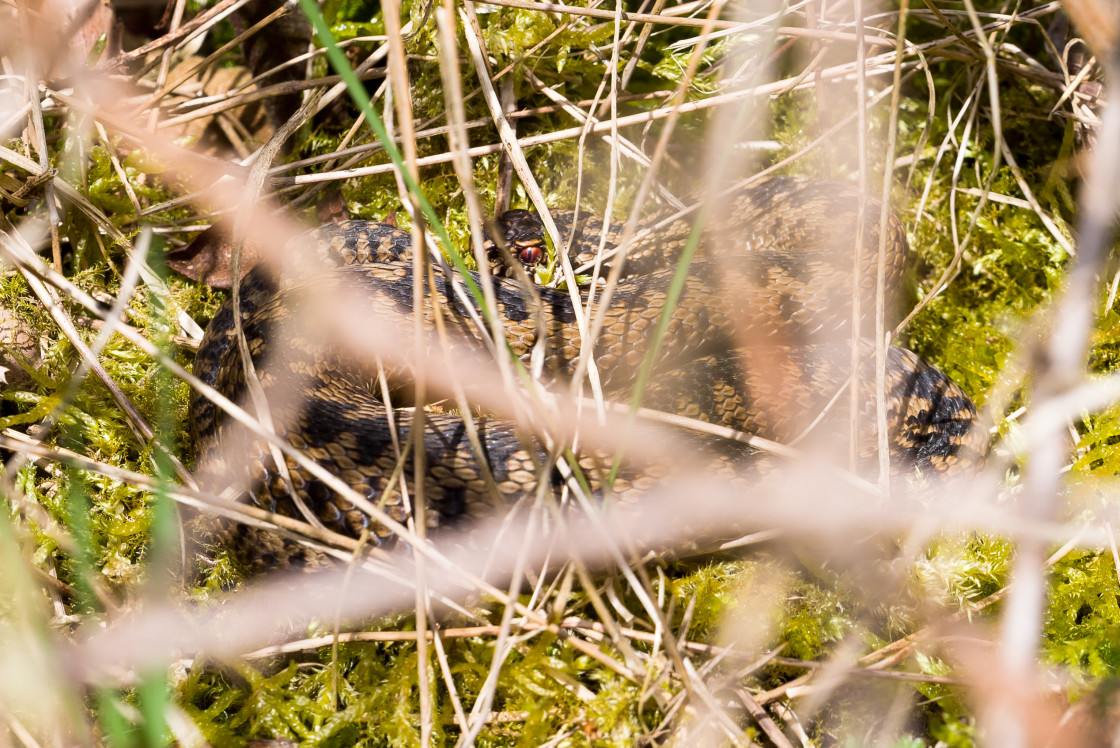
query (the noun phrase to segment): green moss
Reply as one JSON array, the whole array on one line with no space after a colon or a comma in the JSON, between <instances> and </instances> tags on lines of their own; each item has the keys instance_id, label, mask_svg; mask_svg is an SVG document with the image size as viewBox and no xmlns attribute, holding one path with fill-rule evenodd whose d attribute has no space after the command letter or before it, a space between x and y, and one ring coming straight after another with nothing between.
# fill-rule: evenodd
<instances>
[{"instance_id":1,"label":"green moss","mask_svg":"<svg viewBox=\"0 0 1120 748\"><path fill-rule=\"evenodd\" d=\"M1013 546L1004 540L977 534L943 536L931 543L923 557L913 566L912 576L915 587L912 591L916 600L925 600L956 608L961 608L984 599L1003 587L1007 581Z\"/></svg>"},{"instance_id":2,"label":"green moss","mask_svg":"<svg viewBox=\"0 0 1120 748\"><path fill-rule=\"evenodd\" d=\"M1050 605L1046 623L1047 657L1051 662L1066 666L1075 677L1086 679L1098 679L1115 676L1120 666L1120 588L1117 583L1117 571L1110 555L1086 551L1076 551L1064 557L1051 571Z\"/></svg>"},{"instance_id":3,"label":"green moss","mask_svg":"<svg viewBox=\"0 0 1120 748\"><path fill-rule=\"evenodd\" d=\"M186 710L214 745L231 745L246 738L284 738L315 746L348 745L373 746L413 745L419 729L419 698L415 647L410 644L363 644L340 646L337 708L332 699L332 672L327 649L301 663L291 662L277 670L238 665L235 673L197 667L182 688ZM504 665L493 706L497 717L480 733L479 744L496 746L537 744L560 732L572 732L577 745L629 745L647 729L635 709L639 687L603 670L596 662L547 636L539 636L519 646ZM458 692L468 707L484 683L492 655L492 640L471 638L444 640ZM451 743L458 734L453 709L443 688L432 680L435 744ZM438 664L433 656L431 673L438 674Z\"/></svg>"},{"instance_id":4,"label":"green moss","mask_svg":"<svg viewBox=\"0 0 1120 748\"><path fill-rule=\"evenodd\" d=\"M21 472L20 485L28 496L46 509L51 519L66 528L72 516L64 498L74 490L88 505L89 530L84 551L108 588L126 596L146 574L144 566L152 517L150 496L140 488L97 474L61 470L50 463L41 467L27 466ZM0 302L31 335L43 341L44 355L29 384L4 389L2 419L6 426L37 421L57 407L80 360L74 347L61 336L22 279L12 275L0 282ZM119 406L101 382L91 375L85 379L72 400L58 415L58 428L68 434L66 445L95 460L144 473L153 473L150 447L138 441ZM170 445L177 454L189 454L190 447L186 432L187 385L179 381L167 387L157 385L163 375L162 367L121 337L112 336L99 358L111 378L150 424L170 423ZM172 305L200 318L212 314L216 299L211 291L180 283L172 285ZM130 322L151 339L165 338L167 331L162 315L153 315L147 289L141 289L130 304ZM88 292L115 294L116 278L103 261L73 276L72 280ZM25 522L41 543L37 560L58 567L62 581L75 582L72 564L33 522ZM79 327L79 334L88 345L97 337L97 331ZM177 350L179 362L190 365L191 355ZM75 306L68 311L80 319L87 313Z\"/></svg>"}]
</instances>

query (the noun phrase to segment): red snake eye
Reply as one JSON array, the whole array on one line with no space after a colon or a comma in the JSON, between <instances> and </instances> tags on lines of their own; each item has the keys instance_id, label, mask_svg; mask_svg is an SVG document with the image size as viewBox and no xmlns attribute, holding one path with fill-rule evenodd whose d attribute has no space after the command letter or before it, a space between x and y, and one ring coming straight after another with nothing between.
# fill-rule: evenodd
<instances>
[{"instance_id":1,"label":"red snake eye","mask_svg":"<svg viewBox=\"0 0 1120 748\"><path fill-rule=\"evenodd\" d=\"M520 250L518 257L522 264L528 267L534 266L540 263L544 257L544 251L542 247L538 246L534 246Z\"/></svg>"}]
</instances>

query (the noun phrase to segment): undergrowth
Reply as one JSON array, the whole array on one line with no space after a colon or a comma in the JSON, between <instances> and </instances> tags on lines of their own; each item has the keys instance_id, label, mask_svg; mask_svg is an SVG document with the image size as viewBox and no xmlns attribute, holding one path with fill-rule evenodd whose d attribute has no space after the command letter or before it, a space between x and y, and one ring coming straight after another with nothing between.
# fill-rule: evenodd
<instances>
[{"instance_id":1,"label":"undergrowth","mask_svg":"<svg viewBox=\"0 0 1120 748\"><path fill-rule=\"evenodd\" d=\"M1034 211L993 199L980 208L975 190L1022 198L1017 179L1006 159L995 160L996 134L982 111L966 141L948 125L976 83L981 68L943 60L933 65L937 105L926 131L929 92L921 75L906 83L898 115L899 149L913 159L894 171L895 202L908 228L914 256L908 272L908 308L929 294L968 236L949 283L900 334L908 346L942 368L981 405L1022 349L1022 331L1058 289L1068 256ZM708 563L664 566L655 593L674 600L672 629L686 626L689 642L731 645L727 634L751 632L758 651L780 647L785 657L813 662L854 643L862 654L903 638L943 612L964 611L983 619L999 611L979 604L1007 584L1011 541L977 533L935 537L914 559L901 559L898 543L874 548L871 572L803 549L790 557L769 547ZM240 745L253 738L289 739L307 746L412 745L420 725L417 650L412 643L364 643L314 649L296 657L216 663L197 662L173 683L176 700L211 745ZM497 683L491 719L478 738L482 745L626 745L662 739L684 688L665 668L636 684L550 632L538 631L521 639ZM153 509L147 492L121 481L43 463L22 467L17 486L59 526L72 525L74 491L89 499L86 555L110 598L70 609L86 625L107 615L104 605L129 605L147 576ZM1075 697L1116 676L1120 642L1118 571L1109 552L1075 550L1053 565L1043 658L1079 684ZM1060 93L1014 78L1001 80L1002 135L1035 197L1067 239L1075 216L1075 126L1048 116ZM84 147L65 137L49 156L62 175L134 241L142 227L192 218L185 208L139 218L109 155L116 151L135 196L151 205L176 194L143 149L127 149L118 140ZM13 428L35 422L55 407L78 358L17 273L0 276L0 305L42 340L42 362L29 368L30 381L4 388L0 425ZM575 101L592 98L606 64L597 50L614 32L610 23L590 23L561 32L509 72L522 109L549 103L528 82L528 71ZM111 395L91 377L57 416L67 444L102 462L153 475L152 451L140 446ZM108 373L150 422L166 421L165 444L189 462L191 450L186 424L187 384L175 380L168 393L154 386L162 368L121 337L112 338L101 357ZM1120 474L1120 411L1107 411L1077 423L1077 455L1071 473L1071 514L1108 509L1113 479ZM958 688L929 683L903 686L920 709L896 745L973 745L973 715ZM124 255L73 210L60 230L67 241L64 274L89 293L116 294ZM482 18L493 70L521 58L559 27L555 16L535 11L494 8ZM160 313L144 288L131 301L128 321L151 339L165 339L173 313L183 312L204 326L222 295L174 274L168 278L171 309ZM431 22L407 43L416 121L441 124L445 107ZM580 175L574 139L528 149L529 162L551 204L569 208ZM482 691L493 652L492 636L460 636L443 641L458 695L467 710ZM13 503L8 516L36 565L76 588L83 586L81 564ZM654 38L639 62L629 92L665 90L680 82L689 53L669 47L692 32L680 29ZM767 137L778 143L775 160L802 148L827 119L806 103L807 93L776 99ZM424 169L424 191L462 248L468 235L462 188L450 165ZM401 207L392 176L343 181L341 191L351 216L379 219ZM384 32L373 3L329 2L325 10L338 39ZM299 134L289 159L305 158L337 150L351 121L319 121ZM826 147L786 171L852 182L860 158ZM1095 372L1114 372L1120 350L1120 308L1115 301L1100 319L1092 352ZM435 743L450 744L460 735L434 653L431 665ZM216 549L193 591L194 604L203 605L238 579L229 559ZM862 691L837 696L809 728L823 745L843 730ZM701 113L683 120L674 145L687 165L701 147L709 117ZM474 181L484 204L493 206L500 160L496 154L474 159ZM717 44L687 92L691 100L720 90L715 68L729 47ZM753 674L744 682L755 692L777 689L806 671L793 664ZM586 205L602 206L608 190L607 172L588 167L581 186ZM616 216L625 216L643 169L626 162L621 171ZM571 127L571 118L557 112L520 121L519 136ZM578 585L556 614L596 620L597 615ZM919 652L907 667L933 676L949 672L938 652ZM868 595L864 582L901 576L900 591L888 600ZM583 163L600 167L610 151L595 137L588 139ZM682 167L673 186L683 196L698 187L699 176ZM611 577L616 605L632 613L642 607ZM419 156L445 153L446 137L421 140ZM480 95L466 104L467 121L488 116ZM472 130L472 142L497 142L497 131L488 126ZM1002 434L1015 430L1001 411L988 414ZM639 613L628 625L647 634L656 627ZM409 630L409 618L380 622L385 631ZM192 353L169 343L175 361L190 366ZM517 187L510 207L529 207L524 188ZM478 607L477 618L497 622L501 612ZM1023 403L1022 391L1012 388L1006 412ZM879 153L867 161L870 174L882 174ZM756 726L743 720L748 738L763 740ZM877 128L889 124L882 106L873 115ZM373 154L359 165L387 163L383 154ZM444 628L473 623L448 615ZM653 646L642 638L633 645L649 654ZM126 689L119 696L132 705L137 693ZM639 135L655 141L658 125ZM419 7L404 14L419 23ZM329 74L321 59L313 74ZM97 330L80 330L88 343Z\"/></svg>"}]
</instances>

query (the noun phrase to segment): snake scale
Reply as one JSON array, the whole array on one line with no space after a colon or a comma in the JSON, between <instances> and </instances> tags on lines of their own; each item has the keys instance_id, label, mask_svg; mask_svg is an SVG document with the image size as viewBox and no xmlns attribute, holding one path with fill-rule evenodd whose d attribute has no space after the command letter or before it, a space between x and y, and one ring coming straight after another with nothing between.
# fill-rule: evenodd
<instances>
[{"instance_id":1,"label":"snake scale","mask_svg":"<svg viewBox=\"0 0 1120 748\"><path fill-rule=\"evenodd\" d=\"M656 373L643 405L785 442L809 431L823 408L846 420L844 389L851 373L851 340L871 334L877 282L880 206L865 198L860 227L860 194L848 185L792 178L774 178L728 196L709 217L656 360ZM312 235L316 261L328 269L322 274L275 276L259 266L242 279L240 315L246 343L278 434L401 522L409 515L399 489L397 448L405 442L414 415L408 409L389 410L377 394L377 367L341 353L334 342L298 324L313 313L306 288L327 286L362 300L346 314L366 325L412 324L413 292L410 234L387 224L355 221L323 226ZM472 434L460 415L428 413L424 419L426 517L433 529L495 514L546 481L558 488L560 478L539 467L545 451L506 420L476 417ZM355 537L367 529L382 546L393 546L395 537L288 458L286 477L266 444L249 436L229 447L225 414L197 392L191 400L191 424L201 474L222 485L251 485L250 497L258 506ZM891 346L887 353L887 419L893 464L933 473L972 468L984 457L984 430L972 428L978 413L969 399L946 375L908 350ZM693 227L690 217L648 219L630 248L593 351L603 392L626 400L667 299L676 262ZM536 287L531 294L514 279L494 278L495 300L511 352L530 367L534 345L544 342L543 378L562 382L576 370L582 344L569 291ZM221 307L208 328L196 358L195 374L227 397L244 404L249 400L231 299ZM420 313L431 331L437 305L444 307L443 323L457 346L488 350L466 307L437 269ZM256 568L307 563L287 542L247 528L233 530L240 555ZM524 263L540 261L544 247L538 220L524 211L511 211L499 219L509 251ZM580 222L562 221L576 264L592 259L605 232L607 250L619 229L593 219ZM890 299L900 284L908 246L901 224L892 214L888 221L883 282ZM613 490L638 494L656 481L656 472L638 465L622 475ZM872 349L863 342L861 382L873 382ZM861 424L875 423L870 394L862 399ZM861 437L861 451L870 454L876 441L870 426ZM856 235L863 238L859 275L852 270ZM402 467L411 492L416 477L406 457ZM405 374L389 371L390 385L403 389ZM853 302L858 297L860 330L853 336ZM725 445L724 454L736 459L743 449ZM476 436L483 456L470 443Z\"/></svg>"}]
</instances>

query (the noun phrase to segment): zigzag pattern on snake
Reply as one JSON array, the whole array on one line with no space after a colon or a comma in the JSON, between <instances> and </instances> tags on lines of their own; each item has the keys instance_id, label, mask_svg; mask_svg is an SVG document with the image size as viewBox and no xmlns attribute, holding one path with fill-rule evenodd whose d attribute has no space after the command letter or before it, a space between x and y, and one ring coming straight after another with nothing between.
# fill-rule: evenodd
<instances>
[{"instance_id":1,"label":"zigzag pattern on snake","mask_svg":"<svg viewBox=\"0 0 1120 748\"><path fill-rule=\"evenodd\" d=\"M852 249L859 224L860 195L850 186L780 177L729 196L708 221L656 363L657 373L644 405L786 442L807 432L823 408L846 420L844 388L850 375L853 297L859 294L861 336L873 331L880 210L875 200L865 200L860 274L853 273ZM407 409L390 412L376 395L377 368L360 364L297 323L311 312L303 288L335 284L340 295L360 289L360 307L349 314L366 325L401 324L422 313L431 331L438 306L456 346L488 350L463 301L450 292L444 276L434 271L434 292L414 311L410 234L387 224L357 221L321 227L314 235L315 254L329 270L323 276L273 278L259 267L242 279L240 315L248 348L279 434L401 522L408 516L405 504L390 482L399 466L394 445L405 444L413 417ZM493 514L546 481L558 486L559 477L539 468L545 452L506 421L483 417L474 420L482 455L476 454L461 416L426 414L424 491L429 524L435 528ZM887 364L888 429L893 463L935 473L972 467L983 457L984 441L972 402L947 376L909 351L891 346ZM223 442L224 414L196 392L190 406L200 473L225 486L236 480L253 485L252 500L264 508L355 536L367 529L386 547L396 542L391 534L288 459L286 480L265 444L252 438L231 453ZM599 378L607 395L625 400L665 302L675 263L692 227L689 217L649 221L630 251L594 349ZM497 310L510 348L528 367L534 346L545 339L544 378L563 381L575 371L582 345L569 292L539 287L531 295L514 280L494 279ZM234 331L233 302L227 301L210 324L196 359L195 374L235 401L246 402L246 379ZM884 282L889 294L899 285L908 247L900 222L889 218ZM503 215L507 243L515 254L537 260L533 221L522 211ZM241 542L252 565L266 567L300 562L282 543L256 536ZM618 232L591 219L575 227L572 256L577 262L591 258L603 231ZM638 494L657 479L646 467L636 466L614 486L620 493ZM707 440L730 461L742 455L743 448ZM860 423L875 423L870 396L865 398ZM869 347L860 381L874 381ZM860 442L864 453L875 448L870 427ZM410 484L417 480L406 457L404 472Z\"/></svg>"}]
</instances>

